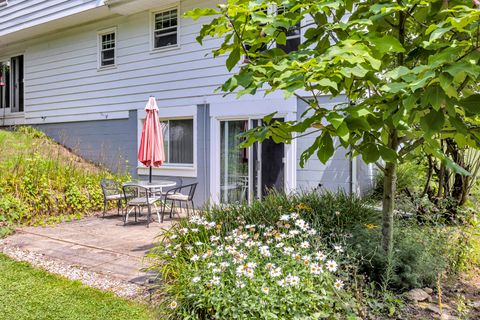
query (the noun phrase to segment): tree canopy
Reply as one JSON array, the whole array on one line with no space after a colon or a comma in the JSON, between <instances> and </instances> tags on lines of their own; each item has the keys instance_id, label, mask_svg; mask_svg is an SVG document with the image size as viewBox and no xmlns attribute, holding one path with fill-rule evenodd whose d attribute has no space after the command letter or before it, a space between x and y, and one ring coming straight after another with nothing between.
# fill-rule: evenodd
<instances>
[{"instance_id":1,"label":"tree canopy","mask_svg":"<svg viewBox=\"0 0 480 320\"><path fill-rule=\"evenodd\" d=\"M310 128L318 128L316 142L301 155L301 165L314 154L324 163L334 154L334 139L338 139L340 145L353 150L353 155L360 155L367 163L376 163L385 173L386 179L384 191L384 247L388 252L392 236L391 231L396 165L418 148L444 161L447 167L463 174L469 173L443 155L439 139L451 138L460 146L480 147L480 10L472 0L399 0L395 1L311 0L229 0L215 8L198 8L186 14L191 17L214 16L210 22L204 25L197 39L201 44L208 37L219 37L224 40L213 52L215 56L227 55L226 64L228 70L234 70L233 76L220 88L226 93L234 92L239 96L256 93L261 89L267 94L276 91L283 91L286 97L296 96L308 103L309 109L299 121L284 122L268 121L270 125L253 129L249 134L248 143L269 138L287 143ZM286 44L289 33L299 22L303 33L302 41L296 50L285 52L281 46ZM327 109L318 98L323 95L346 96L346 102Z\"/></svg>"}]
</instances>

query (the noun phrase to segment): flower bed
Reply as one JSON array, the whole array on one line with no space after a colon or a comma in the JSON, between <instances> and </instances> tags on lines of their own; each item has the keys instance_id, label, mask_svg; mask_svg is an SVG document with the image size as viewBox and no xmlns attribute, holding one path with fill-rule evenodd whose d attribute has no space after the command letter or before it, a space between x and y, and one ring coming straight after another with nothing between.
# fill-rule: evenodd
<instances>
[{"instance_id":1,"label":"flower bed","mask_svg":"<svg viewBox=\"0 0 480 320\"><path fill-rule=\"evenodd\" d=\"M299 217L298 213L283 214L278 221L272 225L262 225L246 224L242 221L237 221L236 225L224 224L220 221L209 221L199 216L183 221L166 233L166 240L156 250L154 254L159 262L157 269L163 273L166 296L162 309L166 316L172 319L263 319L322 318L327 317L344 318L353 313L354 300L345 286L348 286L348 275L343 267L343 250L341 245L335 245L330 248L320 237L315 229Z\"/></svg>"}]
</instances>

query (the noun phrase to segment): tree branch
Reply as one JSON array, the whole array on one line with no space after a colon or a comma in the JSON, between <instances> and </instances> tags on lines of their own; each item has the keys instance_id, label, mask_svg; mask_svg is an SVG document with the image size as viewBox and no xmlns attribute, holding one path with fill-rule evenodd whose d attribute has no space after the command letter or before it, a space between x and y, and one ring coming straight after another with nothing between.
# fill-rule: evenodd
<instances>
[{"instance_id":1,"label":"tree branch","mask_svg":"<svg viewBox=\"0 0 480 320\"><path fill-rule=\"evenodd\" d=\"M402 157L408 153L414 150L418 147L424 143L424 138L421 138L410 144L402 148L399 152L399 156Z\"/></svg>"}]
</instances>

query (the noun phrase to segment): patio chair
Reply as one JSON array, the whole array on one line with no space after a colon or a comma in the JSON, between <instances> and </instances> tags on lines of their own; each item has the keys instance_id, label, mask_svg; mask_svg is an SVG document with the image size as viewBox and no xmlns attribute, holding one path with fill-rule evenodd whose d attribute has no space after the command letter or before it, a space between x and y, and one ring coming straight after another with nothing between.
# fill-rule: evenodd
<instances>
[{"instance_id":1,"label":"patio chair","mask_svg":"<svg viewBox=\"0 0 480 320\"><path fill-rule=\"evenodd\" d=\"M122 208L122 204L123 196L121 192L121 186L117 181L109 179L101 179L100 183L103 194L104 208L103 213L103 217L105 217L108 201L116 201L117 205L117 214L120 215L120 211Z\"/></svg>"},{"instance_id":2,"label":"patio chair","mask_svg":"<svg viewBox=\"0 0 480 320\"><path fill-rule=\"evenodd\" d=\"M196 188L199 183L194 183L185 185L174 188L166 192L164 199L164 207L162 211L162 223L164 217L166 205L167 201L171 201L170 210L170 218L172 218L173 210L176 202L179 202L180 209L182 208L181 203L185 203L186 208L187 212L187 217L191 216L190 215L190 209L193 211L195 207L194 206L193 198L195 194ZM183 190L186 193L182 193Z\"/></svg>"},{"instance_id":3,"label":"patio chair","mask_svg":"<svg viewBox=\"0 0 480 320\"><path fill-rule=\"evenodd\" d=\"M156 211L159 223L160 221L160 214L156 202L162 199L161 198L153 194L146 188L142 186L134 184L128 184L123 186L123 192L126 203L124 222L124 226L127 224L129 215L134 211L135 217L135 222L137 222L137 208L140 216L142 212L142 208L147 208L147 226L148 228L151 219L152 205Z\"/></svg>"}]
</instances>

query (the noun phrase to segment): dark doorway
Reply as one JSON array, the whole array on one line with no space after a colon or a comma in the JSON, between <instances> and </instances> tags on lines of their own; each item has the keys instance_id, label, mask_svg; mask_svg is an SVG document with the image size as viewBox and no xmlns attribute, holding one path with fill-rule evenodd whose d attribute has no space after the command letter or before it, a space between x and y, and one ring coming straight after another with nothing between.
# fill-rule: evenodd
<instances>
[{"instance_id":1,"label":"dark doorway","mask_svg":"<svg viewBox=\"0 0 480 320\"><path fill-rule=\"evenodd\" d=\"M255 143L253 147L253 192L255 198L260 198L266 195L271 190L284 191L285 177L284 159L285 155L285 147L283 143L275 143L272 139L268 139L260 143ZM263 125L261 120L253 120L253 126ZM277 119L275 120L283 121L283 119Z\"/></svg>"}]
</instances>

